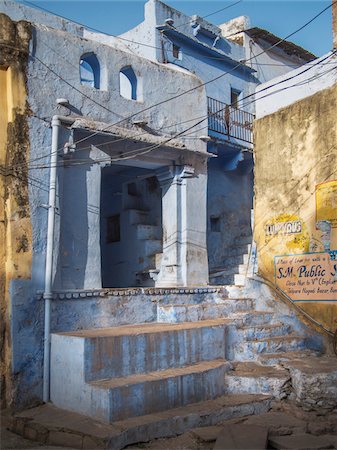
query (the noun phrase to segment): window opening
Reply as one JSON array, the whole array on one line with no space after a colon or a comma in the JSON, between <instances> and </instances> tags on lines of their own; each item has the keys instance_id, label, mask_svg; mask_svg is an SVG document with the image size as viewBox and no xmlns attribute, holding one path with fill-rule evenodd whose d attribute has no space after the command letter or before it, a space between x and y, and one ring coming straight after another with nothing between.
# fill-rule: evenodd
<instances>
[{"instance_id":1,"label":"window opening","mask_svg":"<svg viewBox=\"0 0 337 450\"><path fill-rule=\"evenodd\" d=\"M211 231L214 232L220 232L220 218L218 217L211 217L210 219Z\"/></svg>"},{"instance_id":2,"label":"window opening","mask_svg":"<svg viewBox=\"0 0 337 450\"><path fill-rule=\"evenodd\" d=\"M98 89L100 88L100 67L98 59L94 53L83 54L80 60L80 80L82 85L86 85Z\"/></svg>"},{"instance_id":3,"label":"window opening","mask_svg":"<svg viewBox=\"0 0 337 450\"><path fill-rule=\"evenodd\" d=\"M177 59L181 59L181 49L178 45L174 44L173 45L172 50L173 58Z\"/></svg>"},{"instance_id":4,"label":"window opening","mask_svg":"<svg viewBox=\"0 0 337 450\"><path fill-rule=\"evenodd\" d=\"M239 105L240 96L241 92L235 89L231 88L231 106L238 109Z\"/></svg>"},{"instance_id":5,"label":"window opening","mask_svg":"<svg viewBox=\"0 0 337 450\"><path fill-rule=\"evenodd\" d=\"M137 100L137 78L132 68L130 67L126 67L120 70L120 95L127 99L132 100Z\"/></svg>"},{"instance_id":6,"label":"window opening","mask_svg":"<svg viewBox=\"0 0 337 450\"><path fill-rule=\"evenodd\" d=\"M133 196L137 196L138 194L137 187L136 183L132 182L127 185L128 195Z\"/></svg>"},{"instance_id":7,"label":"window opening","mask_svg":"<svg viewBox=\"0 0 337 450\"><path fill-rule=\"evenodd\" d=\"M120 240L120 216L119 214L107 217L107 243L112 243L121 241Z\"/></svg>"}]
</instances>

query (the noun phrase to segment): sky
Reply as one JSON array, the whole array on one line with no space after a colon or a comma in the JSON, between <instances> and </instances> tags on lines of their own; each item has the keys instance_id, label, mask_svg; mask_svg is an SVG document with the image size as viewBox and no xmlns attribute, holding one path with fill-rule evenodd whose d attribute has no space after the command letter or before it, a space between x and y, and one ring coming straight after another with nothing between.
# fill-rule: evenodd
<instances>
[{"instance_id":1,"label":"sky","mask_svg":"<svg viewBox=\"0 0 337 450\"><path fill-rule=\"evenodd\" d=\"M301 0L297 1L281 0L242 0L234 5L238 0L219 0L215 1L195 0L182 1L174 0L165 0L165 2L188 15L196 14L200 16L205 16L229 5L233 5L227 9L207 17L209 21L215 24L219 24L238 16L243 15L249 16L253 25L263 28L282 38L299 28L330 4L331 0ZM81 0L33 0L29 4L24 0L19 1L31 7L33 3L52 12L97 29L109 34L118 35L132 28L142 21L144 17L144 0L126 0L122 1L108 0L103 1ZM331 12L331 7L308 26L289 39L320 57L332 49Z\"/></svg>"}]
</instances>

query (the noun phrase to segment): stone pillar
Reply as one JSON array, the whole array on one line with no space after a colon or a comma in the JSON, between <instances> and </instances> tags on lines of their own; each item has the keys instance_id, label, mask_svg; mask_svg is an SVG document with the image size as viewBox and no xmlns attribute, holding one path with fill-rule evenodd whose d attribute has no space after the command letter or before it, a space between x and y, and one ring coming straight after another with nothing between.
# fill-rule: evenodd
<instances>
[{"instance_id":1,"label":"stone pillar","mask_svg":"<svg viewBox=\"0 0 337 450\"><path fill-rule=\"evenodd\" d=\"M167 287L201 285L208 285L208 271L206 241L206 193L207 175L194 177L194 169L189 166L176 166L172 167L165 167L156 173L162 189L162 215L163 237L163 253L160 271L156 283L157 287Z\"/></svg>"}]
</instances>

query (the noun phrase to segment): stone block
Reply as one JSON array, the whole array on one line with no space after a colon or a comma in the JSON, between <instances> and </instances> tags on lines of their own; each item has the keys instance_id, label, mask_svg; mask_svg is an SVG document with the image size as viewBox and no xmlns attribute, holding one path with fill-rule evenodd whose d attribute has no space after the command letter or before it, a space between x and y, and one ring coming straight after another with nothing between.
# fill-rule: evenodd
<instances>
[{"instance_id":1,"label":"stone block","mask_svg":"<svg viewBox=\"0 0 337 450\"><path fill-rule=\"evenodd\" d=\"M218 436L213 450L254 450L258 449L261 450L267 448L268 436L268 432L267 428L252 425L240 424L235 424L223 427Z\"/></svg>"},{"instance_id":2,"label":"stone block","mask_svg":"<svg viewBox=\"0 0 337 450\"><path fill-rule=\"evenodd\" d=\"M209 426L207 427L202 427L191 430L190 434L194 437L203 442L211 442L216 441L217 438L223 427L219 426Z\"/></svg>"},{"instance_id":3,"label":"stone block","mask_svg":"<svg viewBox=\"0 0 337 450\"><path fill-rule=\"evenodd\" d=\"M329 439L324 436L316 436L309 434L306 433L302 434L296 434L289 436L278 436L269 438L269 442L275 449L286 450L318 450L329 449L333 448L333 446Z\"/></svg>"},{"instance_id":4,"label":"stone block","mask_svg":"<svg viewBox=\"0 0 337 450\"><path fill-rule=\"evenodd\" d=\"M48 444L58 446L80 449L82 448L83 439L82 435L67 432L57 431L50 431L48 438Z\"/></svg>"},{"instance_id":5,"label":"stone block","mask_svg":"<svg viewBox=\"0 0 337 450\"><path fill-rule=\"evenodd\" d=\"M27 424L24 428L23 436L27 439L32 440L37 440L37 430L36 430L28 425Z\"/></svg>"},{"instance_id":6,"label":"stone block","mask_svg":"<svg viewBox=\"0 0 337 450\"><path fill-rule=\"evenodd\" d=\"M332 357L312 357L301 360L300 359L287 362L285 366L290 372L294 392L298 403L307 408L321 411L325 410L327 411L335 409L337 405L337 359Z\"/></svg>"},{"instance_id":7,"label":"stone block","mask_svg":"<svg viewBox=\"0 0 337 450\"><path fill-rule=\"evenodd\" d=\"M95 449L105 448L105 444L103 440L93 439L93 438L89 436L85 436L84 435L83 440L82 448L87 450L92 449L94 450Z\"/></svg>"},{"instance_id":8,"label":"stone block","mask_svg":"<svg viewBox=\"0 0 337 450\"><path fill-rule=\"evenodd\" d=\"M304 433L306 430L306 422L295 417L287 414L283 412L269 412L258 416L253 416L247 419L246 424L266 427L269 431L269 435L288 435L294 433Z\"/></svg>"}]
</instances>

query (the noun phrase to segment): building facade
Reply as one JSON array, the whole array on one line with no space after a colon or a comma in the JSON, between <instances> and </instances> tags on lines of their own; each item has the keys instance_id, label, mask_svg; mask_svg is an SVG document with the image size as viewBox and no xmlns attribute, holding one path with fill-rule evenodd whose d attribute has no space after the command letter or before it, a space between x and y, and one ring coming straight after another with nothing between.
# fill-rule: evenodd
<instances>
[{"instance_id":1,"label":"building facade","mask_svg":"<svg viewBox=\"0 0 337 450\"><path fill-rule=\"evenodd\" d=\"M253 198L253 159L252 154L253 144L252 125L255 111L254 92L257 85L295 68L315 58L312 54L292 43L284 41L265 30L252 27L248 17L242 16L217 26L196 15L190 17L158 0L150 0L145 4L144 21L133 29L120 36L134 51L154 61L181 67L198 76L205 85L208 108L208 119L198 127L203 134L209 137L207 148L209 153L214 156L208 163L207 206L207 240L210 280L211 284L220 284L243 283L244 277L237 275L240 269L246 271L243 262L247 259L252 238L251 227L251 214ZM147 43L146 48L137 42Z\"/></svg>"},{"instance_id":2,"label":"building facade","mask_svg":"<svg viewBox=\"0 0 337 450\"><path fill-rule=\"evenodd\" d=\"M143 287L160 289L187 287L190 294L213 294L208 284L230 284L251 240L251 210L253 190L252 127L254 104L245 102L260 81L248 59L245 45L224 39L221 29L200 18L189 18L158 1L146 3L145 23L120 38L93 33L74 23L10 1L1 3L0 70L2 92L0 157L1 161L1 277L3 326L2 385L6 402L30 403L42 398L43 359L48 353L50 331L63 331L117 324L150 322L156 319L155 305ZM117 298L101 303L98 299L106 294L114 288ZM298 65L310 56L303 52Z\"/></svg>"},{"instance_id":3,"label":"building facade","mask_svg":"<svg viewBox=\"0 0 337 450\"><path fill-rule=\"evenodd\" d=\"M259 274L275 286L277 290L298 306L330 333L335 331L337 314L337 232L336 228L337 196L337 76L336 39L333 50L316 61L261 86L256 90L257 104L255 127L255 228L254 235L257 243ZM336 38L336 4L334 4L334 35Z\"/></svg>"}]
</instances>

